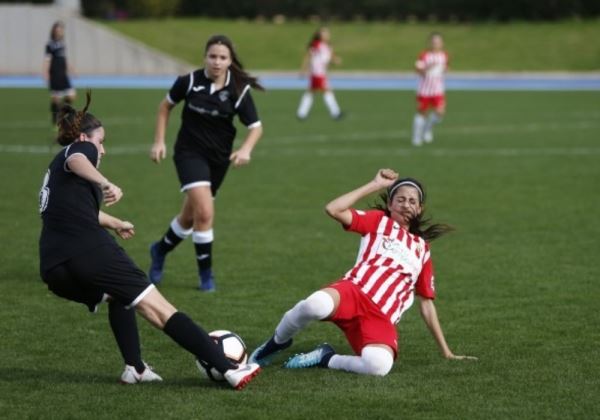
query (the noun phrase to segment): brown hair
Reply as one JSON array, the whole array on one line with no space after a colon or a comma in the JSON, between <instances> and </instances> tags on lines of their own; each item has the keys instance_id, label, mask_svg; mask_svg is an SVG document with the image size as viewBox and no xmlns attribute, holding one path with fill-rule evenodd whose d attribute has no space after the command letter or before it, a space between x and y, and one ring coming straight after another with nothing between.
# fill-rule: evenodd
<instances>
[{"instance_id":1,"label":"brown hair","mask_svg":"<svg viewBox=\"0 0 600 420\"><path fill-rule=\"evenodd\" d=\"M63 146L66 146L72 143L83 133L90 135L92 131L102 126L102 123L96 117L89 113L87 111L91 101L91 92L89 89L86 94L86 104L82 111L77 111L69 105L63 105L59 113L57 127L58 125L58 135L56 139L57 143Z\"/></svg>"},{"instance_id":2,"label":"brown hair","mask_svg":"<svg viewBox=\"0 0 600 420\"><path fill-rule=\"evenodd\" d=\"M52 25L50 33L50 39L53 41L57 41L56 31L58 27L60 27L64 28L64 23L61 21L57 21Z\"/></svg>"},{"instance_id":3,"label":"brown hair","mask_svg":"<svg viewBox=\"0 0 600 420\"><path fill-rule=\"evenodd\" d=\"M380 195L380 202L371 207L373 208L384 211L387 216L390 216L388 205L391 201L401 185L408 185L416 188L419 193L420 203L423 209L420 214L409 221L409 232L418 236L429 242L453 230L452 226L441 223L431 223L431 218L425 218L424 202L426 197L425 190L421 182L413 178L403 178L395 181L386 191Z\"/></svg>"},{"instance_id":4,"label":"brown hair","mask_svg":"<svg viewBox=\"0 0 600 420\"><path fill-rule=\"evenodd\" d=\"M226 35L213 35L208 40L205 47L205 54L211 46L216 44L225 46L229 49L232 63L229 68L233 77L237 94L240 94L248 83L252 87L262 91L266 89L258 82L257 78L252 76L244 70L243 66L236 53L231 40Z\"/></svg>"}]
</instances>

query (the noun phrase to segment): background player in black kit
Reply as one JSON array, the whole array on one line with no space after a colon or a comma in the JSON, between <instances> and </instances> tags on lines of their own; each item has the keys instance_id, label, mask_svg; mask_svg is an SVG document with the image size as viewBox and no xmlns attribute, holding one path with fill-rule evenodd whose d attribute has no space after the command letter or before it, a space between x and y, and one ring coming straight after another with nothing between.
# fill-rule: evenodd
<instances>
[{"instance_id":1,"label":"background player in black kit","mask_svg":"<svg viewBox=\"0 0 600 420\"><path fill-rule=\"evenodd\" d=\"M86 112L90 101L88 92L86 106L80 113L68 106L60 113L58 143L65 146L50 163L40 193L40 211L43 223L40 241L40 274L50 291L61 297L84 304L94 313L99 302L109 301L109 322L126 365L120 381L127 383L158 381L162 380L142 359L135 310L153 325L162 330L178 344L196 357L217 368L233 388L241 389L260 371L258 365L235 365L226 358L220 348L203 329L193 322L189 317L172 306L148 280L145 273L138 268L106 230L111 228L120 238L128 239L134 235L134 225L100 211L102 201L109 207L121 199L123 191L99 172L97 168L104 153L104 129L98 119Z\"/></svg>"},{"instance_id":2,"label":"background player in black kit","mask_svg":"<svg viewBox=\"0 0 600 420\"><path fill-rule=\"evenodd\" d=\"M50 33L50 38L45 48L45 57L44 62L43 75L48 85L51 97L51 116L53 125L57 123L57 118L60 106L63 101L68 104L72 103L75 99L76 93L70 82L68 74L69 73L66 59L64 37L64 24L58 21L53 24Z\"/></svg>"},{"instance_id":3,"label":"background player in black kit","mask_svg":"<svg viewBox=\"0 0 600 420\"><path fill-rule=\"evenodd\" d=\"M264 90L257 80L244 71L231 42L225 35L215 35L208 40L205 49L205 67L183 76L178 77L166 97L159 105L154 143L151 150L151 158L156 164L166 157L165 132L170 113L176 104L183 100L182 120L175 147L174 159L182 191L186 193L181 211L172 221L168 230L162 238L151 245L150 252L152 261L149 273L150 281L156 284L161 281L166 254L174 249L180 242L191 234L195 247L200 280L199 289L203 291L214 291L215 285L212 270L212 252L214 209L213 198L222 183L231 162L236 167L248 164L251 158L251 153L262 134L262 127L250 91L251 87ZM233 143L236 133L233 121L235 114L249 130L239 150L233 151Z\"/></svg>"}]
</instances>

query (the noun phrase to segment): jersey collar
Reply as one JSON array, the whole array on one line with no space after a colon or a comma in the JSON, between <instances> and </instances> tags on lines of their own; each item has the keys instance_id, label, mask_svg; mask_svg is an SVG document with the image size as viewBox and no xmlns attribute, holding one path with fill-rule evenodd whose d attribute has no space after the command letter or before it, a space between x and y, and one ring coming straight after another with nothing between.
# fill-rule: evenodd
<instances>
[{"instance_id":1,"label":"jersey collar","mask_svg":"<svg viewBox=\"0 0 600 420\"><path fill-rule=\"evenodd\" d=\"M204 76L207 81L210 85L210 94L212 94L216 91L215 86L212 80L208 75L206 70L204 67L203 72ZM225 83L222 89L230 85L231 74L230 70L227 70L226 78Z\"/></svg>"}]
</instances>

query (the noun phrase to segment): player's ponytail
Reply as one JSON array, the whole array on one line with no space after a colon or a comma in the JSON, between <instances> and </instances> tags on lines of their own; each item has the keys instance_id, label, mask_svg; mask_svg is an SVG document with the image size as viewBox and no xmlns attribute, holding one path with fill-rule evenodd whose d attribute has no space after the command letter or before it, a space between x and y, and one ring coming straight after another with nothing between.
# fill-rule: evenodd
<instances>
[{"instance_id":1,"label":"player's ponytail","mask_svg":"<svg viewBox=\"0 0 600 420\"><path fill-rule=\"evenodd\" d=\"M74 108L67 104L62 107L59 113L58 122L58 135L56 140L58 144L65 146L71 144L79 137L81 133L85 133L89 135L92 131L102 126L102 124L96 117L89 113L87 111L91 102L91 92L89 89L86 94L86 103L84 107L81 111L76 111Z\"/></svg>"},{"instance_id":2,"label":"player's ponytail","mask_svg":"<svg viewBox=\"0 0 600 420\"><path fill-rule=\"evenodd\" d=\"M389 218L390 214L388 206L400 186L405 185L409 185L417 189L419 193L420 203L422 211L419 215L411 219L409 223L409 232L420 237L429 242L453 230L452 226L441 223L431 223L431 218L426 218L424 204L426 195L425 190L421 182L413 178L403 178L395 181L385 192L380 195L380 201L371 207L383 211Z\"/></svg>"},{"instance_id":3,"label":"player's ponytail","mask_svg":"<svg viewBox=\"0 0 600 420\"><path fill-rule=\"evenodd\" d=\"M236 53L232 42L226 35L215 35L210 37L206 44L205 54L211 46L217 44L226 46L230 52L232 62L229 69L233 78L235 85L237 94L240 95L246 86L249 85L253 88L263 91L266 89L259 83L257 78L252 76L244 70L243 66Z\"/></svg>"}]
</instances>

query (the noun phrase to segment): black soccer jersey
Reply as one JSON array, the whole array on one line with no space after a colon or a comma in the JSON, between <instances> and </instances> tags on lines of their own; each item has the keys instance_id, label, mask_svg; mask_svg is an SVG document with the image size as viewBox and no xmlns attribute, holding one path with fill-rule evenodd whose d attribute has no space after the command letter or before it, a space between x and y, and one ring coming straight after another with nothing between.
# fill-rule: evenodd
<instances>
[{"instance_id":1,"label":"black soccer jersey","mask_svg":"<svg viewBox=\"0 0 600 420\"><path fill-rule=\"evenodd\" d=\"M67 158L74 154L83 154L95 167L98 159L98 152L96 146L89 142L76 142L60 151L52 161L45 176L39 197L40 211L43 223L42 231L39 244L40 250L40 270L43 272L73 257L101 245L117 243L114 239L99 223L98 217L102 198L102 192L98 186L70 172L66 163Z\"/></svg>"},{"instance_id":2,"label":"black soccer jersey","mask_svg":"<svg viewBox=\"0 0 600 420\"><path fill-rule=\"evenodd\" d=\"M52 41L52 40L47 43L45 48L46 56L50 58L49 78L50 88L52 90L65 90L71 88L67 73L67 65L65 51L65 45L63 41Z\"/></svg>"},{"instance_id":3,"label":"black soccer jersey","mask_svg":"<svg viewBox=\"0 0 600 420\"><path fill-rule=\"evenodd\" d=\"M175 146L175 153L176 157L199 154L210 161L216 163L228 163L236 133L232 118L237 114L241 122L250 128L261 124L250 92L250 85L245 85L238 96L236 89L235 82L228 71L225 85L220 90L215 90L212 80L206 76L204 69L199 69L189 74L178 77L167 95L167 99L172 105L184 100L184 105L181 116L182 121Z\"/></svg>"}]
</instances>

